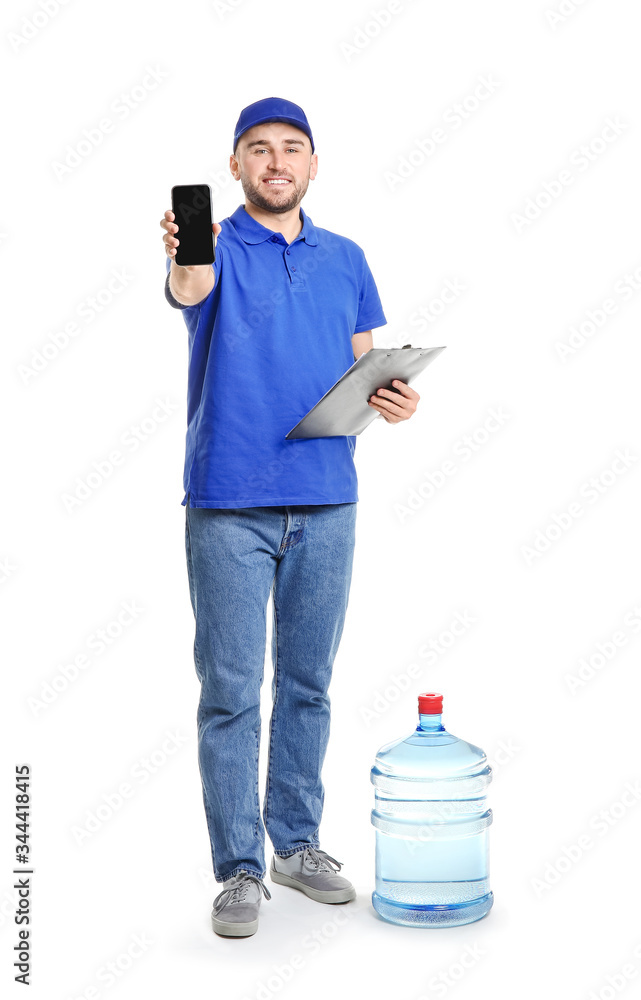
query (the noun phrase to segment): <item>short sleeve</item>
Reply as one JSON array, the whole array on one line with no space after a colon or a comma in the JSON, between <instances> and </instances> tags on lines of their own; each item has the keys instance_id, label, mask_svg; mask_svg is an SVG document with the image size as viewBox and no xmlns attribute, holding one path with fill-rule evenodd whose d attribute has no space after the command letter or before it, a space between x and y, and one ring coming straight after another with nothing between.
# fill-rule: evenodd
<instances>
[{"instance_id":1,"label":"short sleeve","mask_svg":"<svg viewBox=\"0 0 641 1000\"><path fill-rule=\"evenodd\" d=\"M364 254L361 262L363 266L357 320L354 333L358 333L386 325L387 323L374 279Z\"/></svg>"},{"instance_id":2,"label":"short sleeve","mask_svg":"<svg viewBox=\"0 0 641 1000\"><path fill-rule=\"evenodd\" d=\"M171 266L171 259L166 256L166 276L164 289L166 298L170 305L174 308L182 310L195 309L202 305L202 302L192 306L188 306L177 301L172 294L170 290L169 279L169 274ZM217 241L216 250L216 259L212 266L214 273L216 282L218 282L222 263L222 248Z\"/></svg>"}]
</instances>

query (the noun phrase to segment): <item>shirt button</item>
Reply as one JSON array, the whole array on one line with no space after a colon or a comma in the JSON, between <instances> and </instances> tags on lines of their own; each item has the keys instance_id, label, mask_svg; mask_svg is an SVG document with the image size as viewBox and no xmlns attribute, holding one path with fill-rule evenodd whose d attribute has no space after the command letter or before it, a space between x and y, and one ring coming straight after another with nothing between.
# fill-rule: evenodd
<instances>
[{"instance_id":1,"label":"shirt button","mask_svg":"<svg viewBox=\"0 0 641 1000\"><path fill-rule=\"evenodd\" d=\"M288 254L290 254L290 250L289 249L285 252Z\"/></svg>"},{"instance_id":2,"label":"shirt button","mask_svg":"<svg viewBox=\"0 0 641 1000\"><path fill-rule=\"evenodd\" d=\"M279 239L278 238L276 235L273 235L271 238L272 241L275 242Z\"/></svg>"},{"instance_id":3,"label":"shirt button","mask_svg":"<svg viewBox=\"0 0 641 1000\"><path fill-rule=\"evenodd\" d=\"M297 270L295 269L297 268L293 267L290 269L295 272Z\"/></svg>"}]
</instances>

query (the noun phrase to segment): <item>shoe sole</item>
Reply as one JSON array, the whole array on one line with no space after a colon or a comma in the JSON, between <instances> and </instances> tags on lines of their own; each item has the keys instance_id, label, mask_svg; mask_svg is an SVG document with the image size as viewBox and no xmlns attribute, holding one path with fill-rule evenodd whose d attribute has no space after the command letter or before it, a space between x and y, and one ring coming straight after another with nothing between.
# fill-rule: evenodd
<instances>
[{"instance_id":1,"label":"shoe sole","mask_svg":"<svg viewBox=\"0 0 641 1000\"><path fill-rule=\"evenodd\" d=\"M212 913L212 923L214 931L221 936L251 936L258 930L258 919L250 922L228 922L218 919Z\"/></svg>"},{"instance_id":2,"label":"shoe sole","mask_svg":"<svg viewBox=\"0 0 641 1000\"><path fill-rule=\"evenodd\" d=\"M340 903L350 901L356 899L356 892L353 887L349 889L329 890L324 891L315 889L283 873L281 873L271 868L270 873L271 880L277 883L297 889L303 892L309 897L316 901L327 903Z\"/></svg>"}]
</instances>

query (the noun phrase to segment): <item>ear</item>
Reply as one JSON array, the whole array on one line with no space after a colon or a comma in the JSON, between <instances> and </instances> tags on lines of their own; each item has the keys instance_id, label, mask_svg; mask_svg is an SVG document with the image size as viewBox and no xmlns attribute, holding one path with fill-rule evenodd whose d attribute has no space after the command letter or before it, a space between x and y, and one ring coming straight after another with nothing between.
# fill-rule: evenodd
<instances>
[{"instance_id":1,"label":"ear","mask_svg":"<svg viewBox=\"0 0 641 1000\"><path fill-rule=\"evenodd\" d=\"M234 179L239 180L240 178L240 166L239 161L236 155L233 152L230 156L229 167Z\"/></svg>"}]
</instances>

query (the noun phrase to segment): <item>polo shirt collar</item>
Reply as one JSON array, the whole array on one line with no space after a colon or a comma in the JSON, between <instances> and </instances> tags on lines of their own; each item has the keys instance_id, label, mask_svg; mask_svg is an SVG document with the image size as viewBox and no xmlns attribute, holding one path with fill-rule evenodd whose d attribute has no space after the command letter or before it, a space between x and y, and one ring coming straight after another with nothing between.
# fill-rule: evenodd
<instances>
[{"instance_id":1,"label":"polo shirt collar","mask_svg":"<svg viewBox=\"0 0 641 1000\"><path fill-rule=\"evenodd\" d=\"M234 213L230 216L230 220L243 241L248 244L258 244L266 241L274 235L274 231L267 228L258 222L246 211L245 206L241 204ZM300 216L303 222L303 227L296 240L303 239L310 245L316 246L318 242L317 234L311 220L300 206Z\"/></svg>"}]
</instances>

